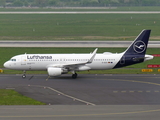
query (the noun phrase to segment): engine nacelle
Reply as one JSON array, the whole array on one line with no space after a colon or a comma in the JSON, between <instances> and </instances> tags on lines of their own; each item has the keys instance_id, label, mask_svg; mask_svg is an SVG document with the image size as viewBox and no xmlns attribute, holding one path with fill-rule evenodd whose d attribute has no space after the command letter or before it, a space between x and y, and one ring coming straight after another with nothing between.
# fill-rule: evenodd
<instances>
[{"instance_id":1,"label":"engine nacelle","mask_svg":"<svg viewBox=\"0 0 160 120\"><path fill-rule=\"evenodd\" d=\"M80 71L90 70L91 68L87 66L82 66L77 69Z\"/></svg>"},{"instance_id":2,"label":"engine nacelle","mask_svg":"<svg viewBox=\"0 0 160 120\"><path fill-rule=\"evenodd\" d=\"M56 68L50 67L46 70L48 71L48 75L51 76L60 76L62 73L63 72L61 68Z\"/></svg>"}]
</instances>

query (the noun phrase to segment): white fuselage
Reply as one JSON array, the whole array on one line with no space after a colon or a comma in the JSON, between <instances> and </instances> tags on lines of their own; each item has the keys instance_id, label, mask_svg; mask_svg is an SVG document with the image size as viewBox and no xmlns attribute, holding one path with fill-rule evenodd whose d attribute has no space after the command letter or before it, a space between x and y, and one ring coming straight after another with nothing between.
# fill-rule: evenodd
<instances>
[{"instance_id":1,"label":"white fuselage","mask_svg":"<svg viewBox=\"0 0 160 120\"><path fill-rule=\"evenodd\" d=\"M47 70L48 67L61 67L61 65L72 64L83 63L87 62L90 58L92 54L24 54L22 55L18 55L11 58L11 60L7 61L4 65L6 68L18 70ZM79 67L79 71L83 70L87 70L91 69L96 70L112 69L119 61L123 55L125 53L115 54L108 53L105 53L101 54L96 54L96 55L92 63L85 64L85 68L83 64L82 68Z\"/></svg>"}]
</instances>

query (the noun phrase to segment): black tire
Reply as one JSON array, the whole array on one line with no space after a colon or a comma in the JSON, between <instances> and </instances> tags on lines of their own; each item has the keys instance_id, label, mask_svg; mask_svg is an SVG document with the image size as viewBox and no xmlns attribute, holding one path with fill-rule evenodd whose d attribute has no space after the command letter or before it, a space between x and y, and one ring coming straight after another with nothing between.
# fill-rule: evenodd
<instances>
[{"instance_id":1,"label":"black tire","mask_svg":"<svg viewBox=\"0 0 160 120\"><path fill-rule=\"evenodd\" d=\"M72 78L75 79L77 78L77 73L73 74L72 73Z\"/></svg>"},{"instance_id":2,"label":"black tire","mask_svg":"<svg viewBox=\"0 0 160 120\"><path fill-rule=\"evenodd\" d=\"M25 79L26 77L26 75L22 75L22 78Z\"/></svg>"}]
</instances>

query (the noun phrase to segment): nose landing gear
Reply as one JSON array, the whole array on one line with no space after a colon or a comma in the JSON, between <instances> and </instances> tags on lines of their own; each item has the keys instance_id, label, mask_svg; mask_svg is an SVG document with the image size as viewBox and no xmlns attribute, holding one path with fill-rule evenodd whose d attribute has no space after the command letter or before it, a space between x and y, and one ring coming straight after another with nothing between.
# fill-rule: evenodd
<instances>
[{"instance_id":1,"label":"nose landing gear","mask_svg":"<svg viewBox=\"0 0 160 120\"><path fill-rule=\"evenodd\" d=\"M24 80L26 77L26 71L24 69L22 77Z\"/></svg>"}]
</instances>

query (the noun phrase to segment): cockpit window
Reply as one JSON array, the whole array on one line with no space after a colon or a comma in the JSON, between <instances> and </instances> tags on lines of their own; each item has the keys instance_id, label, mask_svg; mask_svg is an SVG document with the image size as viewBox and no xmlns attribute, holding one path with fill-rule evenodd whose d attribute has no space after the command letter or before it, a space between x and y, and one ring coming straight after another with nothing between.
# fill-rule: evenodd
<instances>
[{"instance_id":1,"label":"cockpit window","mask_svg":"<svg viewBox=\"0 0 160 120\"><path fill-rule=\"evenodd\" d=\"M10 61L16 61L16 59L10 59Z\"/></svg>"}]
</instances>

